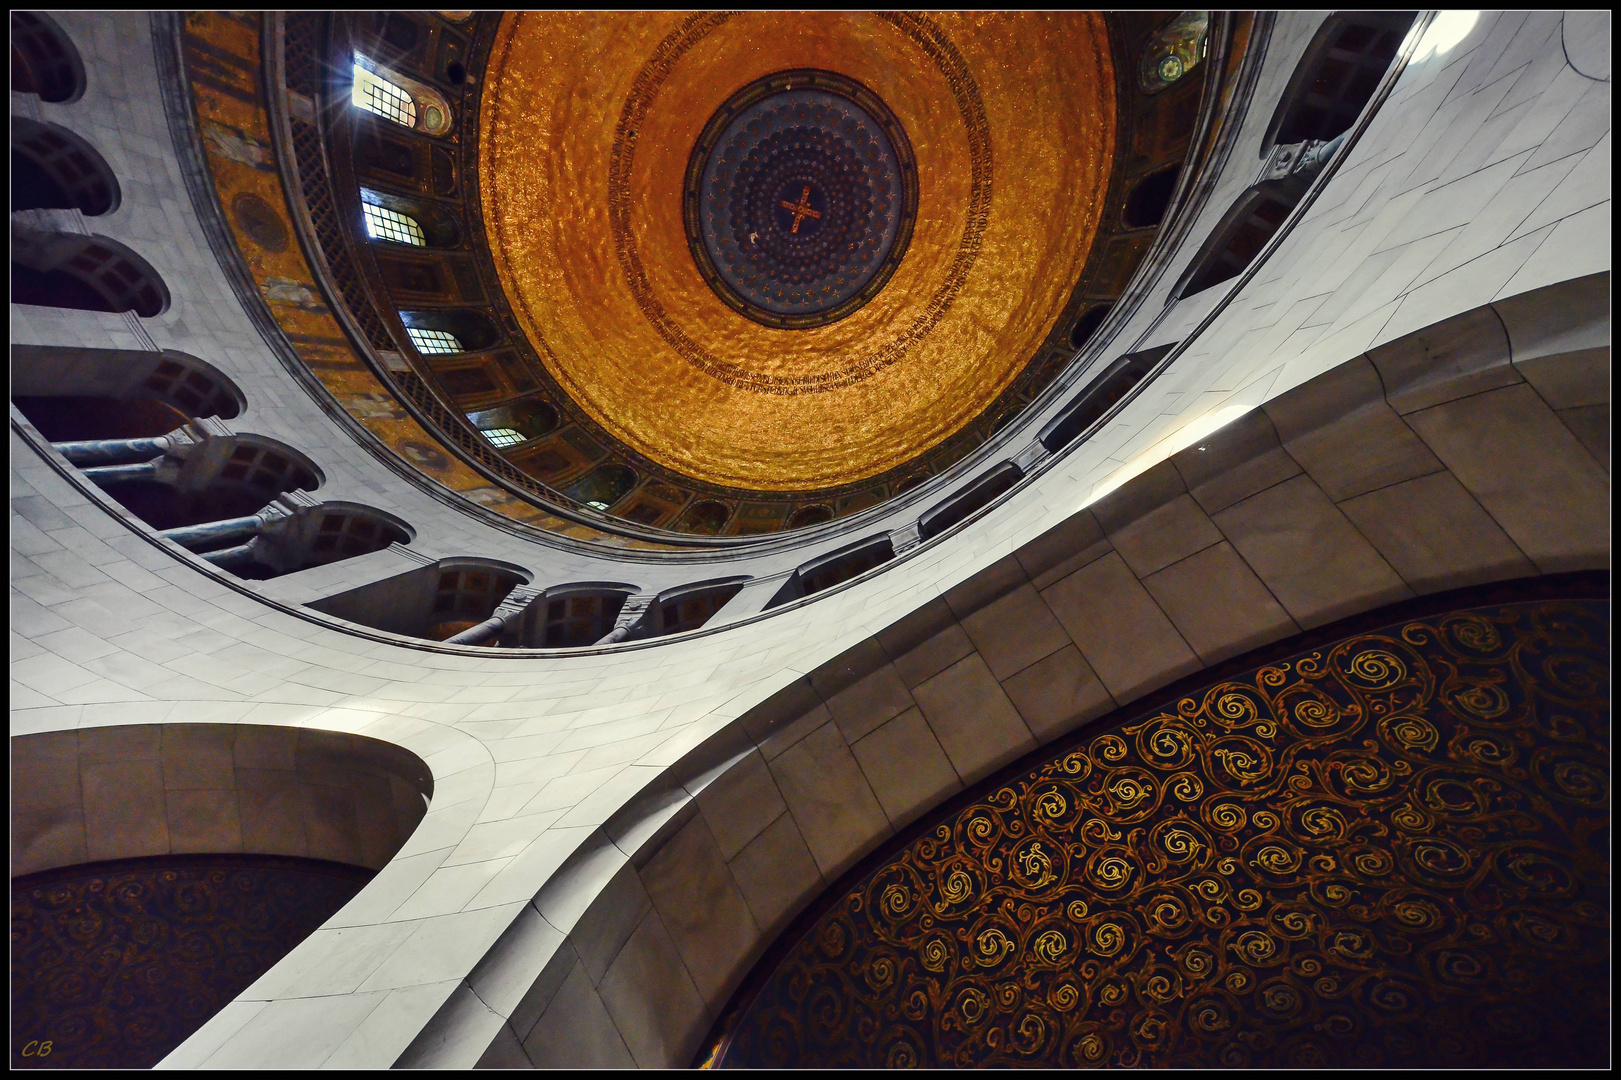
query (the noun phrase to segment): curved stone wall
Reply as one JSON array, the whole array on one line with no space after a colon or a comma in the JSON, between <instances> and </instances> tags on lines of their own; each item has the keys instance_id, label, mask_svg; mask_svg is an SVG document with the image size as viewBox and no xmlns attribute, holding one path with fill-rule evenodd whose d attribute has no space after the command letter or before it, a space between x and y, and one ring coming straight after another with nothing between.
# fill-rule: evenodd
<instances>
[{"instance_id":1,"label":"curved stone wall","mask_svg":"<svg viewBox=\"0 0 1621 1080\"><path fill-rule=\"evenodd\" d=\"M248 724L170 723L47 732L12 737L11 870L12 877L83 863L165 855L234 853L312 858L378 870L388 864L421 822L433 793L433 777L419 757L394 744L346 733Z\"/></svg>"},{"instance_id":2,"label":"curved stone wall","mask_svg":"<svg viewBox=\"0 0 1621 1080\"><path fill-rule=\"evenodd\" d=\"M485 1062L553 1067L684 1064L756 957L799 910L865 855L927 810L1028 753L1162 687L1259 647L1364 611L1462 586L1608 566L1607 473L1559 415L1605 396L1609 368L1607 278L1601 274L1469 313L1343 364L1207 437L781 691L663 776L556 875L471 979L472 994L504 1020ZM464 1033L488 1014L467 1006L440 1014L444 1032Z\"/></svg>"},{"instance_id":3,"label":"curved stone wall","mask_svg":"<svg viewBox=\"0 0 1621 1080\"><path fill-rule=\"evenodd\" d=\"M682 1065L753 954L825 881L957 785L1205 663L1389 599L1463 583L1608 564L1608 383L1581 373L1608 367L1608 318L1572 317L1567 294L1536 291L1595 275L1608 292L1609 88L1590 49L1568 64L1559 13L1486 13L1447 49L1412 62L1250 269L1223 285L1168 303L1170 288L1229 206L1252 185L1269 118L1321 15L1279 16L1212 158L1188 217L1168 224L1136 305L1112 314L1058 392L993 448L1029 466L1020 484L932 541L914 547L897 517L893 559L872 572L758 615L796 565L869 536L827 531L798 549L736 559L626 553L623 562L513 535L448 493L415 487L293 375L252 306L232 290L186 187L182 152L154 101L174 70L141 16L65 13L57 17L83 54L89 86L78 101L52 103L14 92L13 113L73 129L106 156L124 196L94 229L140 253L166 281L172 306L153 318L13 305L12 340L22 344L187 353L214 365L244 391L243 423L308 455L325 475L321 496L376 507L416 529L412 544L254 584L215 571L108 504L12 413L12 736L185 721L353 732L408 748L430 767L434 800L410 839L356 900L170 1056L169 1066L448 1064L596 1059ZM486 558L526 568L538 587L611 580L658 595L694 581L754 575L714 625L659 641L554 653L435 645L343 625L299 607L443 558ZM1098 372L1122 356L1170 345L1165 369L1057 457L1024 446ZM72 211L32 210L20 222L90 232ZM883 755L931 745L922 768L884 772ZM690 896L714 897L715 922L689 923ZM985 716L963 719L951 706L981 691Z\"/></svg>"}]
</instances>

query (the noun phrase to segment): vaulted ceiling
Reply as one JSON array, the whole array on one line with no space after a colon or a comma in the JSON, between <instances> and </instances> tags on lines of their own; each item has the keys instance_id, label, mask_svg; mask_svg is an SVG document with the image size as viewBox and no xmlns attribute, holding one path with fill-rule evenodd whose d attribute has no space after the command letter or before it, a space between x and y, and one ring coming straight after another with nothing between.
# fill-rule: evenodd
<instances>
[{"instance_id":1,"label":"vaulted ceiling","mask_svg":"<svg viewBox=\"0 0 1621 1080\"><path fill-rule=\"evenodd\" d=\"M489 62L482 108L480 179L487 233L507 295L548 370L596 422L628 446L669 468L717 484L763 490L816 490L869 478L916 458L981 414L1038 350L1065 308L1097 232L1115 149L1114 82L1104 21L1096 13L899 16L836 12L762 12L734 16L636 13L511 14L504 17ZM836 73L867 89L889 111L916 160L909 243L887 283L860 308L829 324L802 328L762 325L717 296L690 251L682 201L690 162L708 123L739 89L772 74L808 70ZM834 134L839 146L802 148L781 174L819 196L828 181L814 164L826 158L837 176L842 120L861 138L852 99L811 89L840 104L812 115L805 101L777 139ZM766 150L750 143L720 186L741 198ZM781 235L805 223L829 234L842 218L875 213L835 198L824 220L782 221ZM874 182L902 186L902 167L875 149ZM752 225L755 246L770 243L777 221ZM794 101L792 77L762 101Z\"/></svg>"}]
</instances>

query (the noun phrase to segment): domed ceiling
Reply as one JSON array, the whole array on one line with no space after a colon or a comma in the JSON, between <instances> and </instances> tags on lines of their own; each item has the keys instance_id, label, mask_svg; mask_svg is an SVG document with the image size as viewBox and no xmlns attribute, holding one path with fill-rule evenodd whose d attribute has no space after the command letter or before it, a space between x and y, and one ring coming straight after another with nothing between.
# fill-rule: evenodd
<instances>
[{"instance_id":1,"label":"domed ceiling","mask_svg":"<svg viewBox=\"0 0 1621 1080\"><path fill-rule=\"evenodd\" d=\"M1160 13L568 13L373 12L187 17L185 61L208 171L233 242L305 375L408 469L522 526L611 547L656 548L802 528L864 512L943 474L1039 398L1122 295L1158 230L1202 107L1205 20ZM360 84L389 86L410 114L357 105ZM1173 80L1147 77L1175 46L1188 54ZM1161 194L1155 212L1141 213L1143 191ZM286 92L262 94L259 71Z\"/></svg>"},{"instance_id":2,"label":"domed ceiling","mask_svg":"<svg viewBox=\"0 0 1621 1080\"><path fill-rule=\"evenodd\" d=\"M545 13L504 15L490 54L481 109L480 187L486 232L504 291L547 370L596 423L629 448L674 471L722 486L767 491L814 491L875 477L934 447L986 409L1039 349L1067 304L1097 232L1115 148L1114 81L1104 20L1095 13L888 15L838 12L766 12L739 14Z\"/></svg>"}]
</instances>

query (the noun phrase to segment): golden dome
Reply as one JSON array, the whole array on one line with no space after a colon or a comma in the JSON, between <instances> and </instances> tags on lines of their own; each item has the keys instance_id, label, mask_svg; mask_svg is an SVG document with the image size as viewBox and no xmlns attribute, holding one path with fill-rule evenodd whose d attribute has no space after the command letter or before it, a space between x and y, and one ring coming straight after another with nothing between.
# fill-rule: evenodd
<instances>
[{"instance_id":1,"label":"golden dome","mask_svg":"<svg viewBox=\"0 0 1621 1080\"><path fill-rule=\"evenodd\" d=\"M941 443L985 410L1041 348L1069 300L1097 233L1115 149L1114 78L1104 20L1095 13L984 13L919 16L837 12L676 13L550 12L504 15L486 69L480 119L479 180L485 230L500 280L521 326L550 374L597 424L634 451L680 474L727 487L766 491L808 491L850 484L898 467ZM882 290L846 318L804 330L762 325L729 306L705 283L683 222L683 185L693 148L713 115L739 88L773 73L809 68L831 71L871 89L894 114L915 156L918 190L911 242Z\"/></svg>"}]
</instances>

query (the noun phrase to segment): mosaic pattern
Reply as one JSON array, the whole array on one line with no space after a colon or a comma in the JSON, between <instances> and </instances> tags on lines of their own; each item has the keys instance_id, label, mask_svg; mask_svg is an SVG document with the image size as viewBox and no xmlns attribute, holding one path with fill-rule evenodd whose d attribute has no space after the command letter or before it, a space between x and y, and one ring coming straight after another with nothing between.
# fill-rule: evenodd
<instances>
[{"instance_id":1,"label":"mosaic pattern","mask_svg":"<svg viewBox=\"0 0 1621 1080\"><path fill-rule=\"evenodd\" d=\"M711 1059L724 1066L848 1066L1601 1067L1608 1062L1609 750L1608 602L1560 600L1497 605L1399 624L1257 669L1086 741L942 820L839 896L789 949Z\"/></svg>"},{"instance_id":2,"label":"mosaic pattern","mask_svg":"<svg viewBox=\"0 0 1621 1080\"><path fill-rule=\"evenodd\" d=\"M880 290L905 252L917 207L917 171L904 131L880 99L854 81L829 72L805 70L780 73L752 83L733 96L712 119L692 152L684 198L689 243L705 279L721 298L739 312L766 325L796 329L824 325L851 314Z\"/></svg>"},{"instance_id":3,"label":"mosaic pattern","mask_svg":"<svg viewBox=\"0 0 1621 1080\"><path fill-rule=\"evenodd\" d=\"M830 390L859 381L897 362L938 324L962 288L977 259L990 211L993 169L989 129L979 91L963 57L943 32L927 17L908 13L883 13L876 16L892 24L925 53L947 82L967 133L971 178L968 218L949 274L929 304L898 337L866 356L833 371L803 376L763 375L715 356L691 338L668 316L650 288L630 225L631 192L628 186L641 119L669 72L684 54L727 20L726 14L695 16L669 35L635 81L634 90L624 105L616 132L609 186L609 221L617 252L636 302L656 330L675 351L710 376L735 387L772 395L793 395Z\"/></svg>"},{"instance_id":4,"label":"mosaic pattern","mask_svg":"<svg viewBox=\"0 0 1621 1080\"><path fill-rule=\"evenodd\" d=\"M210 185L220 205L231 209L226 222L249 275L259 287L269 313L313 379L360 425L427 479L439 483L525 527L623 547L653 547L647 542L621 538L552 514L482 476L465 463L435 449L427 458L413 451L434 438L405 409L358 354L323 297L296 232L275 160L264 86L261 42L264 18L256 13L187 12L177 25L184 77L189 88ZM336 280L354 283L353 299L361 296L351 258L343 252L332 195L320 195L326 176L320 141L314 125L291 121L297 150L295 166L313 195L310 207L328 269ZM321 15L300 13L287 17L284 44L289 68L301 71L289 84L303 94L314 93ZM469 432L466 441L479 444L484 456L469 454L497 471L512 485L538 492L544 489ZM391 347L378 316L356 301L347 305L381 347ZM417 405L443 413L421 380L408 380L405 390L421 389ZM461 433L447 415L433 427L440 437L456 440Z\"/></svg>"},{"instance_id":5,"label":"mosaic pattern","mask_svg":"<svg viewBox=\"0 0 1621 1080\"><path fill-rule=\"evenodd\" d=\"M14 1068L151 1068L343 906L371 879L373 871L307 859L223 855L165 857L75 866L12 880L11 935L12 989L11 1063ZM37 1053L43 1042L50 1042L49 1054Z\"/></svg>"}]
</instances>

